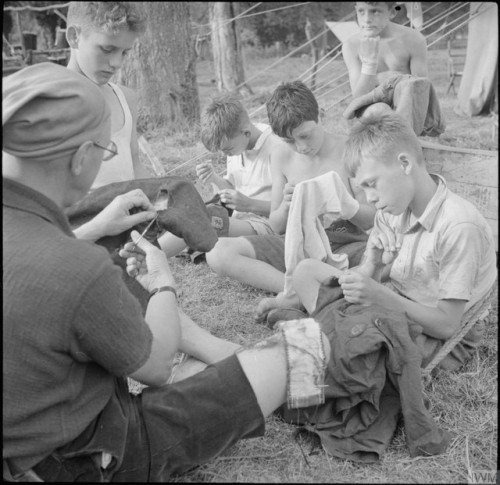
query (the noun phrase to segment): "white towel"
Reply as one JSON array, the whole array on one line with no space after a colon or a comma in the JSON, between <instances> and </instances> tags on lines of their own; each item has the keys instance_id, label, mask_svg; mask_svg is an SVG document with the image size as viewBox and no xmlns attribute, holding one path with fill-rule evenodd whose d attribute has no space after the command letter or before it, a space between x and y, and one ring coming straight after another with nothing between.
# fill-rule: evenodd
<instances>
[{"instance_id":1,"label":"white towel","mask_svg":"<svg viewBox=\"0 0 500 485\"><path fill-rule=\"evenodd\" d=\"M332 171L319 176L299 183L295 186L289 210L285 239L285 263L286 267L284 289L280 297L293 299L295 295L292 285L292 275L298 263L305 258L310 258L323 261L342 270L348 269L348 258L346 254L333 254L325 231L337 218L350 219L359 211L359 203L349 192L339 175Z\"/></svg>"}]
</instances>

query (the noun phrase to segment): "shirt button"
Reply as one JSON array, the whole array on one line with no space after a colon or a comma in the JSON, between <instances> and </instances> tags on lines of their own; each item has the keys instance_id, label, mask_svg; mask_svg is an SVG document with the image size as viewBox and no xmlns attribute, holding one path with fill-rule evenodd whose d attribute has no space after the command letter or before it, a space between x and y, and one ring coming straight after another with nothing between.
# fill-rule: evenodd
<instances>
[{"instance_id":1,"label":"shirt button","mask_svg":"<svg viewBox=\"0 0 500 485\"><path fill-rule=\"evenodd\" d=\"M351 330L351 336L357 336L359 335L365 330L366 326L365 324L356 324Z\"/></svg>"}]
</instances>

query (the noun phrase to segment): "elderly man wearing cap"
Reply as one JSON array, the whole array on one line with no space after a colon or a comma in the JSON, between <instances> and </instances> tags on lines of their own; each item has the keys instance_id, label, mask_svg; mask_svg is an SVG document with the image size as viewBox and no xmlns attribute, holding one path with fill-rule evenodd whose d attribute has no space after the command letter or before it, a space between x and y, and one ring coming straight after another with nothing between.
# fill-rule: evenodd
<instances>
[{"instance_id":1,"label":"elderly man wearing cap","mask_svg":"<svg viewBox=\"0 0 500 485\"><path fill-rule=\"evenodd\" d=\"M178 308L174 280L164 253L132 231L132 239L139 244L128 243L120 254L127 259L127 272L152 293L144 318L140 305L124 285L120 271L103 248L74 236L63 210L87 193L107 153L111 152L109 108L98 88L86 78L56 64L44 63L28 67L3 79L3 311L3 453L4 479L11 481L163 481L217 455L240 438L262 435L265 416L286 401L289 407L313 406L324 401L323 380L330 347L318 324L310 319L282 323L279 333L247 350L240 350L238 345L215 338L190 321ZM124 229L154 217L150 201L138 192L121 197L80 231L90 239ZM190 351L201 339L206 345L205 355L196 356L208 363L226 357L186 380L166 385L176 350ZM125 375L149 385L140 396L129 395ZM135 206L144 209L139 215L130 216L127 210Z\"/></svg>"}]
</instances>

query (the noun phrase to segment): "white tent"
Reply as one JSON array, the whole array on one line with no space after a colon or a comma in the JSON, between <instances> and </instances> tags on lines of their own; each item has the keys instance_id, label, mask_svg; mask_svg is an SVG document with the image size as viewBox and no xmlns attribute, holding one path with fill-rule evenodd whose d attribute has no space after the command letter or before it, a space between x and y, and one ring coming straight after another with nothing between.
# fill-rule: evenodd
<instances>
[{"instance_id":1,"label":"white tent","mask_svg":"<svg viewBox=\"0 0 500 485\"><path fill-rule=\"evenodd\" d=\"M465 64L458 94L458 102L456 110L471 116L489 113L494 107L498 81L498 5L493 2L481 2L479 3L471 3L471 16L479 14L471 20L468 26L468 39Z\"/></svg>"}]
</instances>

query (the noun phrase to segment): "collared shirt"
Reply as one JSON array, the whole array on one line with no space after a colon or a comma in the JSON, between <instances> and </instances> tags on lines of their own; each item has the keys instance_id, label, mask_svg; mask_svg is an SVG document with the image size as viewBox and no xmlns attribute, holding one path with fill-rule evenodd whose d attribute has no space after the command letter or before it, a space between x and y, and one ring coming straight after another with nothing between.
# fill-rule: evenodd
<instances>
[{"instance_id":1,"label":"collared shirt","mask_svg":"<svg viewBox=\"0 0 500 485\"><path fill-rule=\"evenodd\" d=\"M234 188L249 198L267 201L271 200L272 179L271 172L271 154L273 149L278 143L282 143L277 136L273 134L270 126L262 123L256 123L256 125L262 132L257 140L255 145L251 150L247 150L240 155L227 157L227 174L224 178L230 182Z\"/></svg>"},{"instance_id":2,"label":"collared shirt","mask_svg":"<svg viewBox=\"0 0 500 485\"><path fill-rule=\"evenodd\" d=\"M408 209L399 217L377 211L374 228L379 229L385 225L393 230L404 234L401 249L391 268L390 279L395 289L408 298L421 304L431 307L437 307L438 301L444 299L452 299L467 300L465 311L483 297L494 283L497 273L493 234L490 226L474 205L449 190L444 179L440 175L431 174L437 185L437 189L422 215L417 219Z\"/></svg>"},{"instance_id":3,"label":"collared shirt","mask_svg":"<svg viewBox=\"0 0 500 485\"><path fill-rule=\"evenodd\" d=\"M138 370L147 360L151 352L152 334L142 316L141 306L123 283L121 270L113 262L104 248L75 238L61 209L44 195L20 183L3 178L3 458L11 460L20 471L30 468L58 448L70 442L92 423L109 401L114 391L114 376L126 376Z\"/></svg>"}]
</instances>

